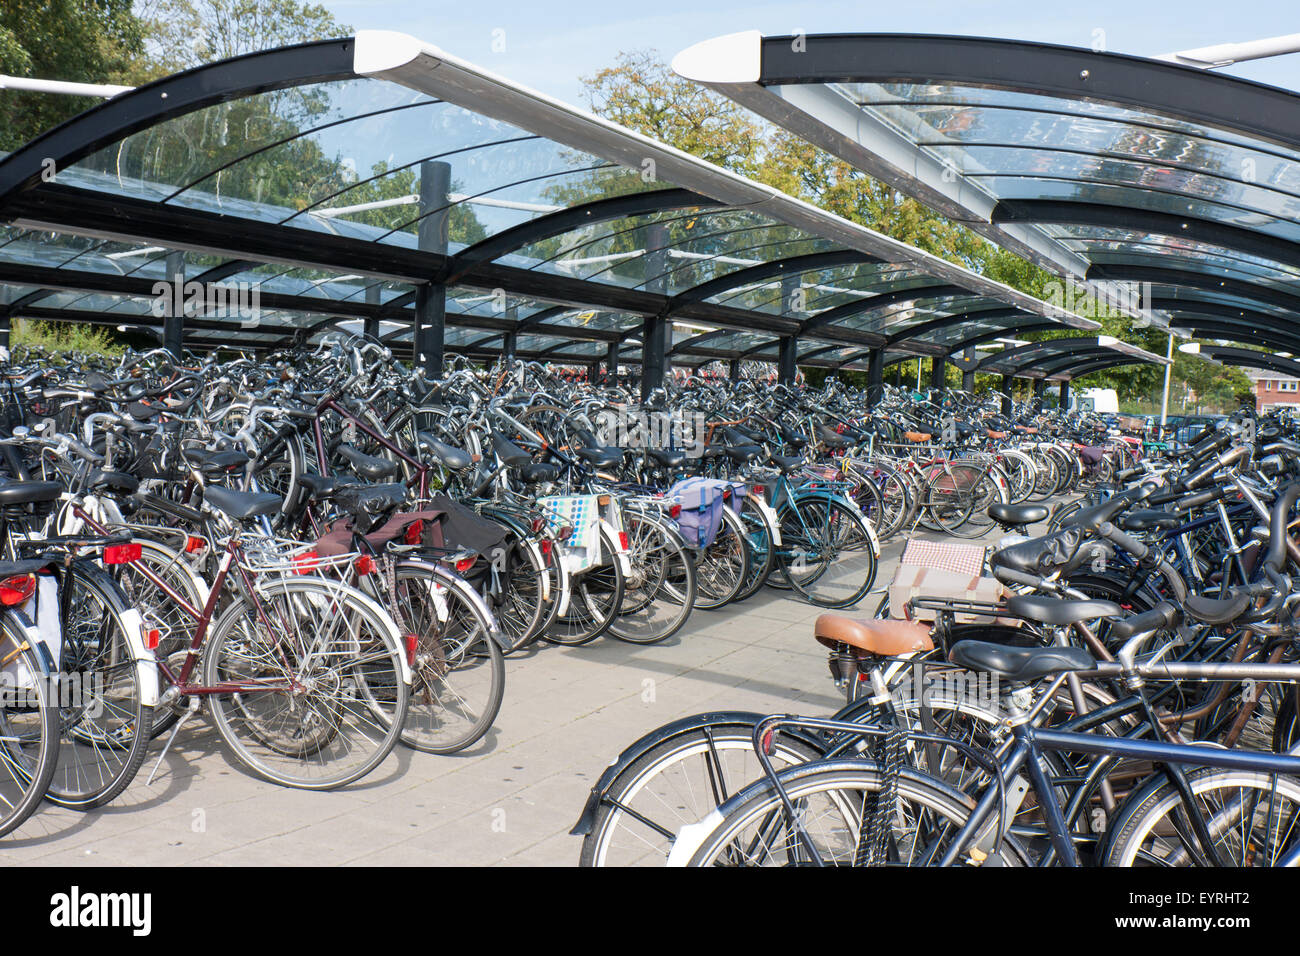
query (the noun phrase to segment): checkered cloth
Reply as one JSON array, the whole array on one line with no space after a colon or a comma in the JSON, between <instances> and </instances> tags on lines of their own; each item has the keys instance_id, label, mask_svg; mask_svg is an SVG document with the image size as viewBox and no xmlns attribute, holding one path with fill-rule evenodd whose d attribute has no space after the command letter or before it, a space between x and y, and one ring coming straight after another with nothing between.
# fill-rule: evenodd
<instances>
[{"instance_id":1,"label":"checkered cloth","mask_svg":"<svg viewBox=\"0 0 1300 956\"><path fill-rule=\"evenodd\" d=\"M907 544L900 562L900 566L940 569L978 577L983 570L985 551L983 546L970 544L912 539Z\"/></svg>"}]
</instances>

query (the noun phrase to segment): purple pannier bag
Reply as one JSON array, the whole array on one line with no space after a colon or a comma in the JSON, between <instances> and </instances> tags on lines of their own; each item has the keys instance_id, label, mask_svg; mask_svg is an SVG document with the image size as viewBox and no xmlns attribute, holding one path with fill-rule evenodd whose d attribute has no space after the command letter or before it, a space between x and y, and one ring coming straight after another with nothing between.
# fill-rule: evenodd
<instances>
[{"instance_id":1,"label":"purple pannier bag","mask_svg":"<svg viewBox=\"0 0 1300 956\"><path fill-rule=\"evenodd\" d=\"M690 547L705 548L712 544L718 532L722 519L722 510L724 506L724 493L731 487L731 483L715 479L694 477L682 480L669 489L665 497L678 499L682 508L676 525Z\"/></svg>"}]
</instances>

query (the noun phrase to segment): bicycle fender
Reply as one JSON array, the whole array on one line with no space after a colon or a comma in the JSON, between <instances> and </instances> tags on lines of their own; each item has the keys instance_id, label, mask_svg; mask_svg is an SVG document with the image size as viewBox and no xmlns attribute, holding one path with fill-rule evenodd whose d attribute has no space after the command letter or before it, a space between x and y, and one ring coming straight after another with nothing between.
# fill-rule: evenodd
<instances>
[{"instance_id":1,"label":"bicycle fender","mask_svg":"<svg viewBox=\"0 0 1300 956\"><path fill-rule=\"evenodd\" d=\"M571 835L587 835L590 831L600 803L621 773L643 755L671 738L708 726L742 726L751 728L766 715L757 712L723 711L702 713L685 717L661 726L647 733L627 747L607 766L590 791L578 821L570 831ZM822 750L822 744L810 736L800 733L792 733L787 735L794 737L818 750Z\"/></svg>"},{"instance_id":2,"label":"bicycle fender","mask_svg":"<svg viewBox=\"0 0 1300 956\"><path fill-rule=\"evenodd\" d=\"M154 656L148 649L144 633L143 618L137 609L133 607L121 613L120 617L128 647L137 667L142 701L145 706L153 707L157 705L159 698L158 667Z\"/></svg>"}]
</instances>

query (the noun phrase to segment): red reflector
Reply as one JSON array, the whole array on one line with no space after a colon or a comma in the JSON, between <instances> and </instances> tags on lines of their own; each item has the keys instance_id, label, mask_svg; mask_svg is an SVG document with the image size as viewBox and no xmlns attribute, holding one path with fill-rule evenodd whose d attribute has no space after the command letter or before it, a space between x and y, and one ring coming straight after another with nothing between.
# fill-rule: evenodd
<instances>
[{"instance_id":1,"label":"red reflector","mask_svg":"<svg viewBox=\"0 0 1300 956\"><path fill-rule=\"evenodd\" d=\"M627 532L619 532L619 542L620 550L624 551L628 551L630 547Z\"/></svg>"},{"instance_id":2,"label":"red reflector","mask_svg":"<svg viewBox=\"0 0 1300 956\"><path fill-rule=\"evenodd\" d=\"M682 510L682 506L679 504L673 504L669 510L669 516L673 519L677 519L680 517Z\"/></svg>"},{"instance_id":3,"label":"red reflector","mask_svg":"<svg viewBox=\"0 0 1300 956\"><path fill-rule=\"evenodd\" d=\"M455 570L459 573L464 573L472 568L476 559L471 557L458 560L455 564Z\"/></svg>"},{"instance_id":4,"label":"red reflector","mask_svg":"<svg viewBox=\"0 0 1300 956\"><path fill-rule=\"evenodd\" d=\"M419 545L422 541L424 522L420 519L409 524L404 533L404 543L408 545Z\"/></svg>"},{"instance_id":5,"label":"red reflector","mask_svg":"<svg viewBox=\"0 0 1300 956\"><path fill-rule=\"evenodd\" d=\"M355 569L359 575L367 575L376 572L376 565L373 559L367 555L360 555L355 562Z\"/></svg>"},{"instance_id":6,"label":"red reflector","mask_svg":"<svg viewBox=\"0 0 1300 956\"><path fill-rule=\"evenodd\" d=\"M414 667L419 640L417 635L413 634L407 634L404 636L408 666Z\"/></svg>"},{"instance_id":7,"label":"red reflector","mask_svg":"<svg viewBox=\"0 0 1300 956\"><path fill-rule=\"evenodd\" d=\"M765 495L766 491L765 485L751 485L751 490L754 494L761 495Z\"/></svg>"},{"instance_id":8,"label":"red reflector","mask_svg":"<svg viewBox=\"0 0 1300 956\"><path fill-rule=\"evenodd\" d=\"M542 517L538 517L533 519L531 527L532 534L540 534L546 525L546 519Z\"/></svg>"},{"instance_id":9,"label":"red reflector","mask_svg":"<svg viewBox=\"0 0 1300 956\"><path fill-rule=\"evenodd\" d=\"M203 538L194 536L187 536L186 544L184 549L186 553L195 553L203 551L207 543Z\"/></svg>"},{"instance_id":10,"label":"red reflector","mask_svg":"<svg viewBox=\"0 0 1300 956\"><path fill-rule=\"evenodd\" d=\"M30 574L11 577L0 581L0 604L7 606L15 606L23 604L29 599L36 589L36 577Z\"/></svg>"},{"instance_id":11,"label":"red reflector","mask_svg":"<svg viewBox=\"0 0 1300 956\"><path fill-rule=\"evenodd\" d=\"M310 572L317 569L319 554L314 550L309 550L295 557L293 562L296 569L303 572Z\"/></svg>"},{"instance_id":12,"label":"red reflector","mask_svg":"<svg viewBox=\"0 0 1300 956\"><path fill-rule=\"evenodd\" d=\"M136 542L105 547L103 554L103 563L107 565L130 563L139 560L142 554L142 546Z\"/></svg>"},{"instance_id":13,"label":"red reflector","mask_svg":"<svg viewBox=\"0 0 1300 956\"><path fill-rule=\"evenodd\" d=\"M549 539L543 539L540 543L540 549L543 555L549 558L552 551L552 541Z\"/></svg>"},{"instance_id":14,"label":"red reflector","mask_svg":"<svg viewBox=\"0 0 1300 956\"><path fill-rule=\"evenodd\" d=\"M154 650L157 648L160 641L160 630L156 629L151 629L145 633L145 640L147 649Z\"/></svg>"},{"instance_id":15,"label":"red reflector","mask_svg":"<svg viewBox=\"0 0 1300 956\"><path fill-rule=\"evenodd\" d=\"M562 542L567 541L569 537L573 534L574 528L566 525L559 528L556 535L558 540Z\"/></svg>"}]
</instances>

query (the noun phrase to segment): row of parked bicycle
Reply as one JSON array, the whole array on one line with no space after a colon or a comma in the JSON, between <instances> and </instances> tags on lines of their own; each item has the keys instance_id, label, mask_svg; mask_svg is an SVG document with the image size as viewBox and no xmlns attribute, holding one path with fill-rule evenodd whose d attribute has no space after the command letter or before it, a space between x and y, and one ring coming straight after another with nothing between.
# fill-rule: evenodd
<instances>
[{"instance_id":1,"label":"row of parked bicycle","mask_svg":"<svg viewBox=\"0 0 1300 956\"><path fill-rule=\"evenodd\" d=\"M1300 866L1300 645L1300 540L1296 536L1300 444L1293 420L1242 413L1183 448L1118 471L1115 483L1054 509L993 503L990 519L1013 531L1047 527L1039 536L1009 535L993 549L941 541L909 546L894 585L872 619L826 614L816 620L813 637L829 649L830 670L848 699L837 713L816 716L716 711L682 719L649 733L622 752L593 787L577 827L584 865L676 864L698 866L846 865L1123 866Z\"/></svg>"},{"instance_id":2,"label":"row of parked bicycle","mask_svg":"<svg viewBox=\"0 0 1300 956\"><path fill-rule=\"evenodd\" d=\"M830 609L860 603L875 581L880 536L918 525L964 533L988 529L987 505L1048 498L1127 461L1132 451L1086 422L1056 416L1000 415L968 395L935 404L892 394L872 408L864 395L836 384L817 390L691 380L636 402L626 392L565 381L537 363L482 371L463 365L435 382L405 367L375 343L339 336L315 348L262 358L176 360L166 352L55 364L39 354L17 354L4 370L0 500L0 708L7 759L0 775L0 834L14 829L43 799L84 810L111 803L136 777L152 740L170 731L162 754L203 705L231 754L254 774L286 786L324 790L357 781L380 763L398 742L431 753L454 753L476 744L490 730L504 700L505 656L537 641L577 646L605 634L634 643L658 643L679 632L695 610L720 608L773 586Z\"/></svg>"}]
</instances>

